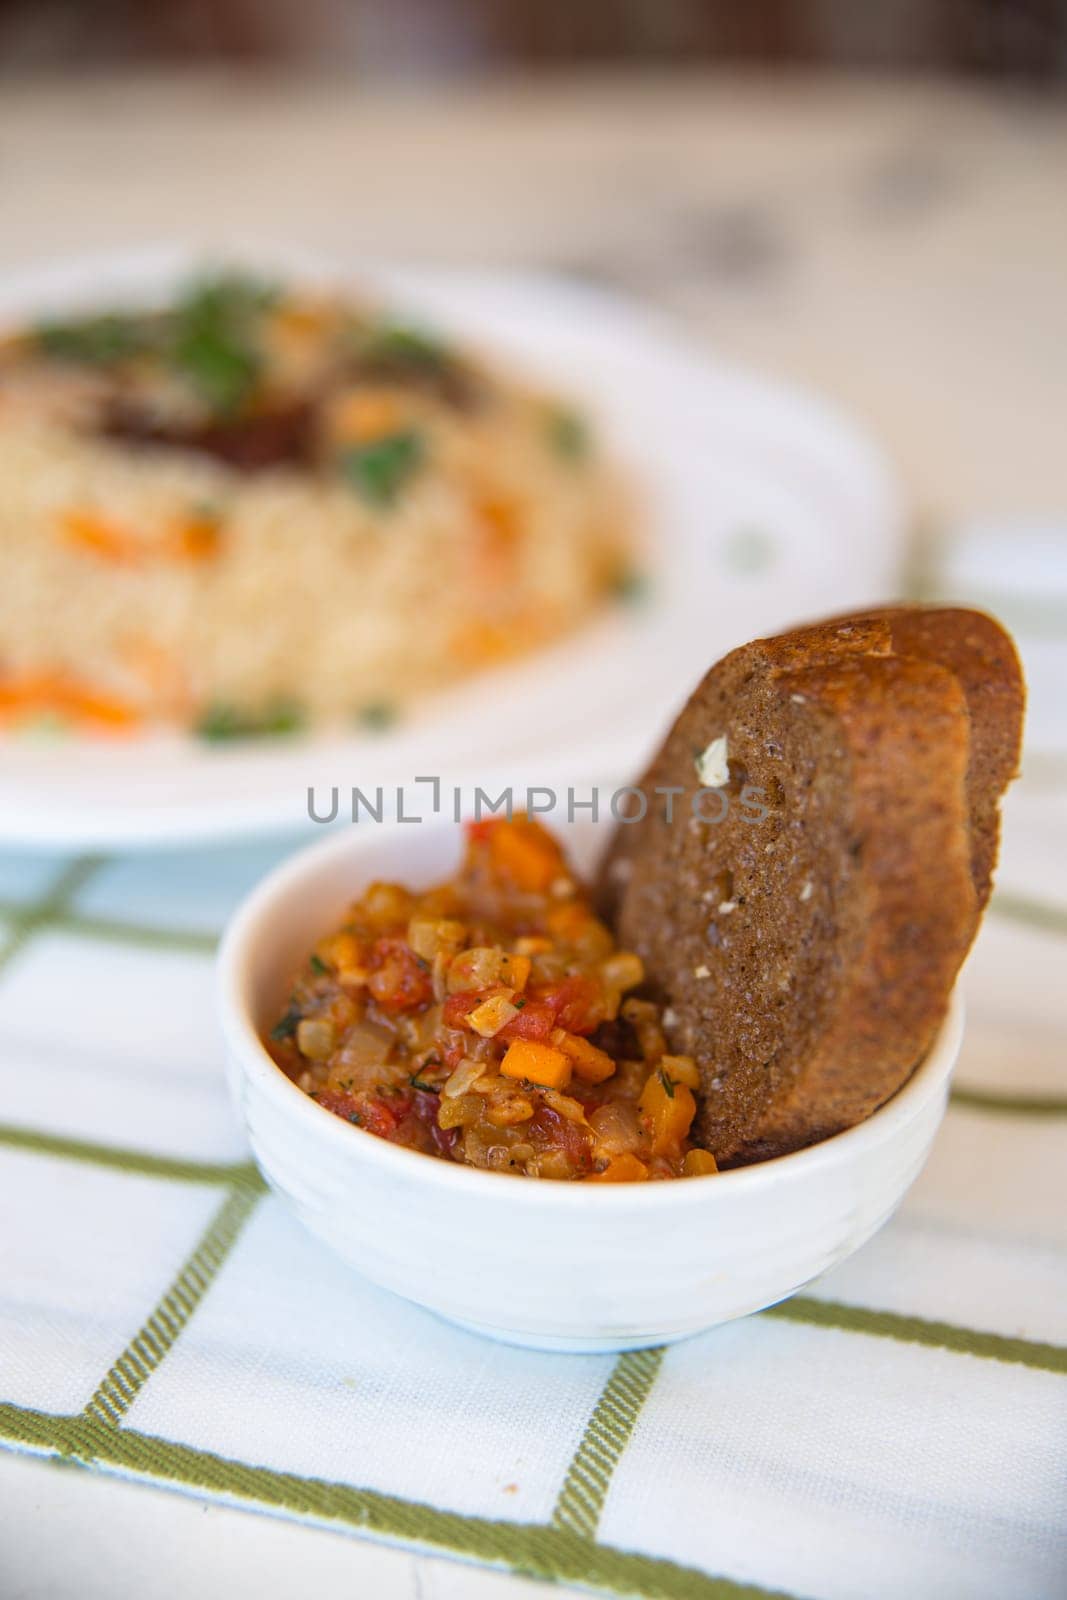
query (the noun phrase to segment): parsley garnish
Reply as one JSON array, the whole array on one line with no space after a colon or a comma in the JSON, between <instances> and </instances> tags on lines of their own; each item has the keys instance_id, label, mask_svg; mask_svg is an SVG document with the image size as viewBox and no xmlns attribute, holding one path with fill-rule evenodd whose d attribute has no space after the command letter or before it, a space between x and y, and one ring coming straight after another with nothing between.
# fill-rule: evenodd
<instances>
[{"instance_id":1,"label":"parsley garnish","mask_svg":"<svg viewBox=\"0 0 1067 1600\"><path fill-rule=\"evenodd\" d=\"M199 737L209 742L224 742L261 737L287 735L297 732L304 726L305 718L302 708L293 700L279 699L267 704L260 713L247 712L220 701L206 708L195 726L195 731Z\"/></svg>"},{"instance_id":2,"label":"parsley garnish","mask_svg":"<svg viewBox=\"0 0 1067 1600\"><path fill-rule=\"evenodd\" d=\"M657 1069L660 1080L665 1092L670 1099L675 1098L675 1087L673 1082L665 1072L661 1069Z\"/></svg>"},{"instance_id":3,"label":"parsley garnish","mask_svg":"<svg viewBox=\"0 0 1067 1600\"><path fill-rule=\"evenodd\" d=\"M649 597L649 581L645 575L635 570L623 570L614 577L611 584L611 590L616 599L628 604L640 604Z\"/></svg>"},{"instance_id":4,"label":"parsley garnish","mask_svg":"<svg viewBox=\"0 0 1067 1600\"><path fill-rule=\"evenodd\" d=\"M358 352L362 365L375 368L428 370L437 371L449 364L452 358L449 350L439 339L422 330L398 324L385 323L372 328L357 337Z\"/></svg>"},{"instance_id":5,"label":"parsley garnish","mask_svg":"<svg viewBox=\"0 0 1067 1600\"><path fill-rule=\"evenodd\" d=\"M48 322L36 327L34 338L38 350L48 358L97 366L114 365L140 352L148 344L146 319L112 313L105 313L72 322Z\"/></svg>"},{"instance_id":6,"label":"parsley garnish","mask_svg":"<svg viewBox=\"0 0 1067 1600\"><path fill-rule=\"evenodd\" d=\"M371 505L383 509L392 506L402 490L421 465L424 454L423 436L414 429L404 429L360 445L351 446L342 453L340 463L342 474L355 490Z\"/></svg>"},{"instance_id":7,"label":"parsley garnish","mask_svg":"<svg viewBox=\"0 0 1067 1600\"><path fill-rule=\"evenodd\" d=\"M190 381L213 411L227 415L237 411L253 392L263 367L258 335L261 317L277 299L277 289L258 280L229 274L196 284L180 299L171 314L167 355L172 365Z\"/></svg>"},{"instance_id":8,"label":"parsley garnish","mask_svg":"<svg viewBox=\"0 0 1067 1600\"><path fill-rule=\"evenodd\" d=\"M549 442L555 453L564 460L575 463L585 460L591 450L591 439L588 427L584 419L575 412L558 407L550 412L547 419L547 430Z\"/></svg>"},{"instance_id":9,"label":"parsley garnish","mask_svg":"<svg viewBox=\"0 0 1067 1600\"><path fill-rule=\"evenodd\" d=\"M369 703L357 710L356 719L363 727L373 731L384 731L394 724L399 714L397 708L389 702L382 701Z\"/></svg>"},{"instance_id":10,"label":"parsley garnish","mask_svg":"<svg viewBox=\"0 0 1067 1600\"><path fill-rule=\"evenodd\" d=\"M309 959L309 964L313 972L319 975L327 975L329 971L327 964L316 953L312 953Z\"/></svg>"},{"instance_id":11,"label":"parsley garnish","mask_svg":"<svg viewBox=\"0 0 1067 1600\"><path fill-rule=\"evenodd\" d=\"M285 1013L270 1031L270 1037L273 1041L280 1042L292 1038L302 1017L301 1011L295 1001L291 1001Z\"/></svg>"}]
</instances>

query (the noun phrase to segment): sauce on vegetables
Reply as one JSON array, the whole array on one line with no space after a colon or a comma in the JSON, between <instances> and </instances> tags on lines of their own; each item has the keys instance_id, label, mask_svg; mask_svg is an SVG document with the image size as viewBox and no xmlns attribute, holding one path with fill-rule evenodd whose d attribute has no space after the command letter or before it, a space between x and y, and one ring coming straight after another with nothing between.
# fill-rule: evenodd
<instances>
[{"instance_id":1,"label":"sauce on vegetables","mask_svg":"<svg viewBox=\"0 0 1067 1600\"><path fill-rule=\"evenodd\" d=\"M351 908L343 925L320 940L293 982L289 1000L266 1040L277 1065L325 1110L382 1138L436 1157L503 1173L594 1182L637 1181L714 1173L714 1158L690 1142L699 1078L693 1058L669 1054L657 1003L639 994L645 976L638 956L617 948L550 833L525 816L469 824L463 861L455 879L420 893L389 883L374 883Z\"/></svg>"}]
</instances>

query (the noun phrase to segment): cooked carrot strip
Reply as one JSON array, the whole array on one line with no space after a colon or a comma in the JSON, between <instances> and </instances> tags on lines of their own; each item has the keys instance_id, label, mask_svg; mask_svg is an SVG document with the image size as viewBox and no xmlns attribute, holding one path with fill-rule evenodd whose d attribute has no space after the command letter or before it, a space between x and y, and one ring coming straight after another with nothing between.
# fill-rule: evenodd
<instances>
[{"instance_id":1,"label":"cooked carrot strip","mask_svg":"<svg viewBox=\"0 0 1067 1600\"><path fill-rule=\"evenodd\" d=\"M141 540L115 520L95 511L72 508L62 513L61 528L67 540L82 550L115 564L136 564L146 560L204 561L215 556L219 549L221 522L211 511L194 512L172 525L163 536L152 541Z\"/></svg>"},{"instance_id":2,"label":"cooked carrot strip","mask_svg":"<svg viewBox=\"0 0 1067 1600\"><path fill-rule=\"evenodd\" d=\"M595 1083L602 1082L613 1076L616 1070L616 1064L610 1055L581 1036L567 1033L563 1029L553 1036L554 1042L571 1061L575 1073L584 1080Z\"/></svg>"},{"instance_id":3,"label":"cooked carrot strip","mask_svg":"<svg viewBox=\"0 0 1067 1600\"><path fill-rule=\"evenodd\" d=\"M136 539L118 523L94 511L72 508L62 514L62 530L70 542L109 561L124 563L139 560L142 550Z\"/></svg>"},{"instance_id":4,"label":"cooked carrot strip","mask_svg":"<svg viewBox=\"0 0 1067 1600\"><path fill-rule=\"evenodd\" d=\"M603 1171L598 1173L591 1173L586 1181L607 1183L640 1181L648 1179L648 1167L632 1154L627 1152L614 1157Z\"/></svg>"},{"instance_id":5,"label":"cooked carrot strip","mask_svg":"<svg viewBox=\"0 0 1067 1600\"><path fill-rule=\"evenodd\" d=\"M652 1139L652 1154L657 1155L673 1155L688 1133L696 1111L696 1103L692 1091L684 1083L674 1082L663 1072L655 1071L650 1075L640 1098L640 1108L648 1123Z\"/></svg>"},{"instance_id":6,"label":"cooked carrot strip","mask_svg":"<svg viewBox=\"0 0 1067 1600\"><path fill-rule=\"evenodd\" d=\"M129 730L141 719L133 707L110 694L56 675L38 674L0 681L0 717L10 720L27 716L54 713L77 722L117 731Z\"/></svg>"},{"instance_id":7,"label":"cooked carrot strip","mask_svg":"<svg viewBox=\"0 0 1067 1600\"><path fill-rule=\"evenodd\" d=\"M515 1079L526 1079L541 1086L559 1089L565 1088L571 1079L571 1063L562 1051L551 1046L525 1039L516 1039L509 1046L499 1068L501 1075Z\"/></svg>"},{"instance_id":8,"label":"cooked carrot strip","mask_svg":"<svg viewBox=\"0 0 1067 1600\"><path fill-rule=\"evenodd\" d=\"M206 512L192 515L176 525L164 553L180 560L199 561L211 559L218 554L220 542L220 523L218 518Z\"/></svg>"},{"instance_id":9,"label":"cooked carrot strip","mask_svg":"<svg viewBox=\"0 0 1067 1600\"><path fill-rule=\"evenodd\" d=\"M545 892L554 879L564 872L563 858L554 840L540 827L523 816L516 816L511 822L501 821L489 835L490 859L497 874L520 889L537 893Z\"/></svg>"}]
</instances>

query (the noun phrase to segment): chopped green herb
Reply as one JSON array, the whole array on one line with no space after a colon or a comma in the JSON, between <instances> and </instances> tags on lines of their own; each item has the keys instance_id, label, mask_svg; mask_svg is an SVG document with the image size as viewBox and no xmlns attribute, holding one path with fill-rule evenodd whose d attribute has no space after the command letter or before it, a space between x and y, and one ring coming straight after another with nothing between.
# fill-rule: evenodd
<instances>
[{"instance_id":1,"label":"chopped green herb","mask_svg":"<svg viewBox=\"0 0 1067 1600\"><path fill-rule=\"evenodd\" d=\"M575 463L585 460L590 452L592 442L588 427L584 419L576 413L567 409L557 408L549 412L547 420L548 439L552 448L562 459Z\"/></svg>"},{"instance_id":2,"label":"chopped green herb","mask_svg":"<svg viewBox=\"0 0 1067 1600\"><path fill-rule=\"evenodd\" d=\"M368 503L378 508L386 508L393 505L402 490L421 465L424 454L424 442L421 434L412 429L405 429L348 449L341 455L340 466L344 477Z\"/></svg>"},{"instance_id":3,"label":"chopped green herb","mask_svg":"<svg viewBox=\"0 0 1067 1600\"><path fill-rule=\"evenodd\" d=\"M612 581L611 588L615 597L624 603L633 604L643 603L649 597L650 587L647 575L632 569L627 569L619 572Z\"/></svg>"},{"instance_id":4,"label":"chopped green herb","mask_svg":"<svg viewBox=\"0 0 1067 1600\"><path fill-rule=\"evenodd\" d=\"M261 361L258 353L219 331L204 328L191 330L176 341L172 351L172 363L194 386L213 411L226 414L237 411L253 390L261 369Z\"/></svg>"},{"instance_id":5,"label":"chopped green herb","mask_svg":"<svg viewBox=\"0 0 1067 1600\"><path fill-rule=\"evenodd\" d=\"M207 708L196 725L195 732L205 741L218 743L246 739L290 735L304 727L305 718L302 709L296 702L280 699L270 703L258 714L244 711L224 703L217 703Z\"/></svg>"},{"instance_id":6,"label":"chopped green herb","mask_svg":"<svg viewBox=\"0 0 1067 1600\"><path fill-rule=\"evenodd\" d=\"M148 322L145 318L106 313L70 322L46 322L37 327L33 336L38 350L48 358L97 366L114 365L138 353L146 347Z\"/></svg>"},{"instance_id":7,"label":"chopped green herb","mask_svg":"<svg viewBox=\"0 0 1067 1600\"><path fill-rule=\"evenodd\" d=\"M512 1003L517 1010L523 1009L526 1004L526 997L519 997L514 999Z\"/></svg>"},{"instance_id":8,"label":"chopped green herb","mask_svg":"<svg viewBox=\"0 0 1067 1600\"><path fill-rule=\"evenodd\" d=\"M398 324L384 323L361 332L357 339L359 357L366 366L393 369L401 368L437 371L449 364L453 357L447 346L436 337L420 329Z\"/></svg>"},{"instance_id":9,"label":"chopped green herb","mask_svg":"<svg viewBox=\"0 0 1067 1600\"><path fill-rule=\"evenodd\" d=\"M438 1094L440 1091L439 1086L422 1081L421 1074L426 1068L420 1068L418 1072L409 1076L409 1083L416 1088L428 1092Z\"/></svg>"},{"instance_id":10,"label":"chopped green herb","mask_svg":"<svg viewBox=\"0 0 1067 1600\"><path fill-rule=\"evenodd\" d=\"M665 1072L661 1069L657 1069L659 1078L668 1098L673 1099L675 1096L675 1087L673 1082Z\"/></svg>"},{"instance_id":11,"label":"chopped green herb","mask_svg":"<svg viewBox=\"0 0 1067 1600\"><path fill-rule=\"evenodd\" d=\"M170 337L167 354L172 365L190 381L214 412L227 414L237 411L253 391L263 369L259 342L259 323L278 295L274 287L252 279L232 275L209 279L192 286L176 305L170 317Z\"/></svg>"},{"instance_id":12,"label":"chopped green herb","mask_svg":"<svg viewBox=\"0 0 1067 1600\"><path fill-rule=\"evenodd\" d=\"M294 1036L302 1015L300 1008L295 1002L290 1002L286 1011L280 1019L270 1031L270 1037L273 1041L280 1042L290 1039Z\"/></svg>"},{"instance_id":13,"label":"chopped green herb","mask_svg":"<svg viewBox=\"0 0 1067 1600\"><path fill-rule=\"evenodd\" d=\"M372 702L360 708L356 714L357 723L370 730L382 731L392 726L396 721L399 714L397 708L389 702Z\"/></svg>"},{"instance_id":14,"label":"chopped green herb","mask_svg":"<svg viewBox=\"0 0 1067 1600\"><path fill-rule=\"evenodd\" d=\"M226 322L251 321L273 308L280 298L281 290L275 282L234 271L207 274L188 285L175 303L174 316L185 323L210 321L217 323Z\"/></svg>"},{"instance_id":15,"label":"chopped green herb","mask_svg":"<svg viewBox=\"0 0 1067 1600\"><path fill-rule=\"evenodd\" d=\"M316 953L312 953L309 959L309 964L313 972L319 975L327 975L329 971L327 964Z\"/></svg>"}]
</instances>

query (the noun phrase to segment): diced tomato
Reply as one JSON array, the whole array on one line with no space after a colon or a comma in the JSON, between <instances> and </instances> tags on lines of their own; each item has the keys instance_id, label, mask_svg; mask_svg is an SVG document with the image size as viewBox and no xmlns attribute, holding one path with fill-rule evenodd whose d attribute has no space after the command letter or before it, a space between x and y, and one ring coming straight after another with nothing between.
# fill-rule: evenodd
<instances>
[{"instance_id":1,"label":"diced tomato","mask_svg":"<svg viewBox=\"0 0 1067 1600\"><path fill-rule=\"evenodd\" d=\"M527 1127L534 1142L543 1148L562 1151L577 1175L586 1170L591 1160L591 1137L588 1129L566 1117L546 1104L541 1104Z\"/></svg>"},{"instance_id":2,"label":"diced tomato","mask_svg":"<svg viewBox=\"0 0 1067 1600\"><path fill-rule=\"evenodd\" d=\"M370 973L368 986L374 999L384 1010L398 1012L412 1009L428 1003L433 997L432 977L428 967L414 953L401 937L382 937L374 942L368 964Z\"/></svg>"},{"instance_id":3,"label":"diced tomato","mask_svg":"<svg viewBox=\"0 0 1067 1600\"><path fill-rule=\"evenodd\" d=\"M401 1121L409 1114L412 1108L412 1099L408 1096L399 1095L386 1098L374 1096L366 1098L363 1105L363 1125L372 1133L381 1138L388 1140L393 1138Z\"/></svg>"},{"instance_id":4,"label":"diced tomato","mask_svg":"<svg viewBox=\"0 0 1067 1600\"><path fill-rule=\"evenodd\" d=\"M334 1114L386 1140L395 1138L399 1125L414 1109L414 1097L408 1094L382 1095L357 1095L327 1090L317 1094L318 1103Z\"/></svg>"},{"instance_id":5,"label":"diced tomato","mask_svg":"<svg viewBox=\"0 0 1067 1600\"><path fill-rule=\"evenodd\" d=\"M545 1000L537 997L528 997L516 1016L509 1021L495 1037L509 1042L518 1039L540 1042L546 1040L557 1025L555 1007Z\"/></svg>"},{"instance_id":6,"label":"diced tomato","mask_svg":"<svg viewBox=\"0 0 1067 1600\"><path fill-rule=\"evenodd\" d=\"M314 1097L323 1108L344 1120L359 1125L363 1125L362 1107L354 1096L340 1092L326 1090L319 1093Z\"/></svg>"},{"instance_id":7,"label":"diced tomato","mask_svg":"<svg viewBox=\"0 0 1067 1600\"><path fill-rule=\"evenodd\" d=\"M571 976L556 984L540 988L535 992L537 1000L542 1001L553 1009L554 1024L572 1033L589 1034L604 1020L604 996L600 983L595 977Z\"/></svg>"},{"instance_id":8,"label":"diced tomato","mask_svg":"<svg viewBox=\"0 0 1067 1600\"><path fill-rule=\"evenodd\" d=\"M442 1018L444 1026L454 1028L461 1028L465 1026L468 1015L484 999L481 991L460 991L448 996L443 1003Z\"/></svg>"},{"instance_id":9,"label":"diced tomato","mask_svg":"<svg viewBox=\"0 0 1067 1600\"><path fill-rule=\"evenodd\" d=\"M449 1035L445 1035L440 1046L440 1052L443 1064L450 1073L458 1067L461 1061L465 1058L469 1040L464 1038L463 1034L457 1031Z\"/></svg>"}]
</instances>

